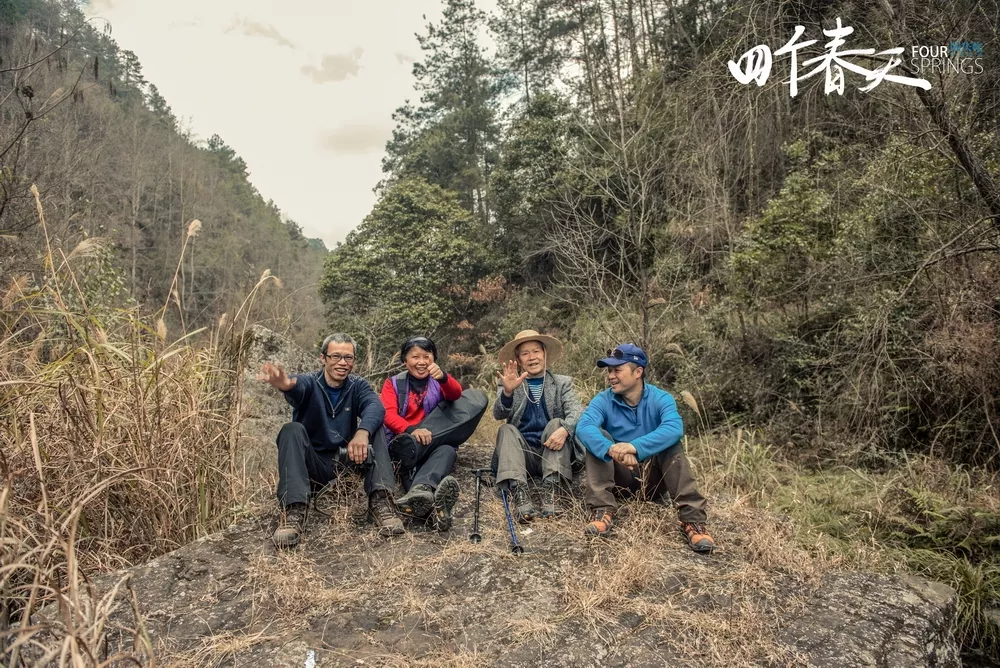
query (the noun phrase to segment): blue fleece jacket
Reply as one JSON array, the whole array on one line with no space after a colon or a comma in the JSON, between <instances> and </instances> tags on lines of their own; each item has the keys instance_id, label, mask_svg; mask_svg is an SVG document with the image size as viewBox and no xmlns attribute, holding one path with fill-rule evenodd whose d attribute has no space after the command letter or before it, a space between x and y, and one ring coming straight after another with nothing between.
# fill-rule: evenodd
<instances>
[{"instance_id":1,"label":"blue fleece jacket","mask_svg":"<svg viewBox=\"0 0 1000 668\"><path fill-rule=\"evenodd\" d=\"M642 461L663 451L679 442L683 434L683 423L674 399L669 393L651 384L644 383L643 393L637 406L633 408L609 388L597 395L589 404L576 426L576 436L593 455L606 461L610 461L609 448L617 442L631 443L635 447L638 461ZM600 430L608 432L614 440L609 440Z\"/></svg>"},{"instance_id":2,"label":"blue fleece jacket","mask_svg":"<svg viewBox=\"0 0 1000 668\"><path fill-rule=\"evenodd\" d=\"M363 429L373 436L382 425L385 411L381 401L365 379L351 374L341 387L340 398L335 407L331 402L322 370L316 372L295 375L296 386L283 394L293 409L292 419L305 427L316 452L328 461L333 459L341 447L345 447L358 429Z\"/></svg>"}]
</instances>

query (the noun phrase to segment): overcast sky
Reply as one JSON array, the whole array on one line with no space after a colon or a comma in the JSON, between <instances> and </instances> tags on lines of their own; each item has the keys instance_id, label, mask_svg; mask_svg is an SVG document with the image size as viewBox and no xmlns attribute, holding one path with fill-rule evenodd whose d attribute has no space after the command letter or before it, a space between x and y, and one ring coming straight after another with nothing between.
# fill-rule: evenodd
<instances>
[{"instance_id":1,"label":"overcast sky","mask_svg":"<svg viewBox=\"0 0 1000 668\"><path fill-rule=\"evenodd\" d=\"M426 22L440 20L440 0L108 0L91 0L89 15L106 19L120 48L134 51L141 61L145 78L158 87L178 118L202 141L217 132L248 164L251 180L261 193L302 226L307 236L322 238L330 248L361 222L374 203L372 189L381 177L380 161L393 126L390 114L408 98L415 101L411 63L421 55L414 33L423 32ZM494 1L480 1L481 8L492 9Z\"/></svg>"}]
</instances>

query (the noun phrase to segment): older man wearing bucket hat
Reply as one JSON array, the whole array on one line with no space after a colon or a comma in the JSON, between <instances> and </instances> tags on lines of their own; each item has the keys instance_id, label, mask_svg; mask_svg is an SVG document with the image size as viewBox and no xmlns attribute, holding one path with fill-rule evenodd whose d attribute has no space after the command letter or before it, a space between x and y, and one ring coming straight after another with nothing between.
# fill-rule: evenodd
<instances>
[{"instance_id":1,"label":"older man wearing bucket hat","mask_svg":"<svg viewBox=\"0 0 1000 668\"><path fill-rule=\"evenodd\" d=\"M542 477L543 495L541 517L553 517L561 512L558 496L566 491L573 469L582 467L584 451L583 445L574 438L574 428L582 412L582 406L572 384L572 377L550 373L548 366L562 354L562 345L556 338L528 329L520 332L502 348L499 354L502 370L498 375L498 396L493 408L493 418L507 421L498 431L493 461L493 468L498 486L506 486L511 492L519 522L527 522L539 516L528 489L528 476Z\"/></svg>"},{"instance_id":2,"label":"older man wearing bucket hat","mask_svg":"<svg viewBox=\"0 0 1000 668\"><path fill-rule=\"evenodd\" d=\"M595 363L605 370L609 387L594 398L579 421L576 433L587 449L585 499L593 514L592 521L584 528L587 535L605 536L611 532L617 507L615 491L628 495L641 494L648 499L677 505L681 531L695 552L712 552L715 543L704 526L706 519L706 500L698 491L680 441L683 435L683 424L674 399L668 392L646 382L647 354L634 344L621 344Z\"/></svg>"}]
</instances>

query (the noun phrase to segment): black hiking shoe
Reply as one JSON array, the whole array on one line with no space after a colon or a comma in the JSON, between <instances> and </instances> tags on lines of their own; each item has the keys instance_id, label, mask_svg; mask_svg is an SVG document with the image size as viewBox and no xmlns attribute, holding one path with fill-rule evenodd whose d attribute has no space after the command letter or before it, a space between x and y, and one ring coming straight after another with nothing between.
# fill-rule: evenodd
<instances>
[{"instance_id":1,"label":"black hiking shoe","mask_svg":"<svg viewBox=\"0 0 1000 668\"><path fill-rule=\"evenodd\" d=\"M276 548L290 548L295 546L299 543L305 522L308 505L301 503L294 503L284 508L278 526L272 535L272 542Z\"/></svg>"},{"instance_id":2,"label":"black hiking shoe","mask_svg":"<svg viewBox=\"0 0 1000 668\"><path fill-rule=\"evenodd\" d=\"M395 501L396 505L400 512L409 517L418 518L426 518L430 515L434 508L434 493L431 487L425 484L417 484L412 486L406 494Z\"/></svg>"},{"instance_id":3,"label":"black hiking shoe","mask_svg":"<svg viewBox=\"0 0 1000 668\"><path fill-rule=\"evenodd\" d=\"M369 519L377 525L379 534L383 536L399 535L404 533L403 523L394 510L388 492L382 491L374 491L369 498Z\"/></svg>"},{"instance_id":4,"label":"black hiking shoe","mask_svg":"<svg viewBox=\"0 0 1000 668\"><path fill-rule=\"evenodd\" d=\"M447 476L442 479L434 493L434 510L436 522L436 527L439 532L445 532L451 529L453 522L452 511L459 495L459 485L455 478L451 476Z\"/></svg>"},{"instance_id":5,"label":"black hiking shoe","mask_svg":"<svg viewBox=\"0 0 1000 668\"><path fill-rule=\"evenodd\" d=\"M537 517L537 512L532 500L527 484L511 480L508 483L514 507L513 511L519 523L528 523Z\"/></svg>"},{"instance_id":6,"label":"black hiking shoe","mask_svg":"<svg viewBox=\"0 0 1000 668\"><path fill-rule=\"evenodd\" d=\"M557 474L551 474L542 481L542 494L541 517L545 519L558 517L564 512L564 508L560 505L560 497L562 490L562 484L561 477Z\"/></svg>"},{"instance_id":7,"label":"black hiking shoe","mask_svg":"<svg viewBox=\"0 0 1000 668\"><path fill-rule=\"evenodd\" d=\"M417 464L422 446L419 443L412 435L404 432L396 435L388 445L389 452L392 459L398 461L404 470L412 469Z\"/></svg>"}]
</instances>

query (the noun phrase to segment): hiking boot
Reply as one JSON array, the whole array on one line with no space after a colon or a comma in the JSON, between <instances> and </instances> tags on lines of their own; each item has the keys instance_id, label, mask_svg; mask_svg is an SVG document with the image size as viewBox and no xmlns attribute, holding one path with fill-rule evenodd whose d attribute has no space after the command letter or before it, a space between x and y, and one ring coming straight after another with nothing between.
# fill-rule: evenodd
<instances>
[{"instance_id":1,"label":"hiking boot","mask_svg":"<svg viewBox=\"0 0 1000 668\"><path fill-rule=\"evenodd\" d=\"M508 484L514 508L513 512L517 519L521 523L527 523L537 517L537 512L531 498L527 484L518 482L511 480Z\"/></svg>"},{"instance_id":2,"label":"hiking boot","mask_svg":"<svg viewBox=\"0 0 1000 668\"><path fill-rule=\"evenodd\" d=\"M276 529L272 535L272 542L276 548L290 548L296 546L299 542L306 518L307 505L302 503L293 503L283 509L282 516Z\"/></svg>"},{"instance_id":3,"label":"hiking boot","mask_svg":"<svg viewBox=\"0 0 1000 668\"><path fill-rule=\"evenodd\" d=\"M425 484L417 484L412 486L408 492L403 496L396 500L396 505L400 512L409 517L422 518L428 517L434 508L434 493L431 487Z\"/></svg>"},{"instance_id":4,"label":"hiking boot","mask_svg":"<svg viewBox=\"0 0 1000 668\"><path fill-rule=\"evenodd\" d=\"M560 503L560 497L562 490L562 482L559 474L551 474L543 479L542 484L542 494L541 517L546 519L557 517L563 513L564 509Z\"/></svg>"},{"instance_id":5,"label":"hiking boot","mask_svg":"<svg viewBox=\"0 0 1000 668\"><path fill-rule=\"evenodd\" d=\"M603 508L596 508L593 512L592 521L585 526L584 534L590 536L599 536L604 537L609 535L612 531L615 512L612 508L605 507Z\"/></svg>"},{"instance_id":6,"label":"hiking boot","mask_svg":"<svg viewBox=\"0 0 1000 668\"><path fill-rule=\"evenodd\" d=\"M714 541L707 531L706 526L702 523L698 523L680 522L680 529L682 533L687 539L689 547L694 551L700 553L711 553L715 547Z\"/></svg>"},{"instance_id":7,"label":"hiking boot","mask_svg":"<svg viewBox=\"0 0 1000 668\"><path fill-rule=\"evenodd\" d=\"M399 535L405 533L402 521L397 515L392 506L388 492L382 491L376 491L369 497L369 519L377 525L379 534L383 536Z\"/></svg>"},{"instance_id":8,"label":"hiking boot","mask_svg":"<svg viewBox=\"0 0 1000 668\"><path fill-rule=\"evenodd\" d=\"M439 532L445 532L451 529L453 523L452 510L458 498L459 492L459 485L453 476L447 476L442 479L434 493L434 510L436 522L436 527Z\"/></svg>"}]
</instances>

